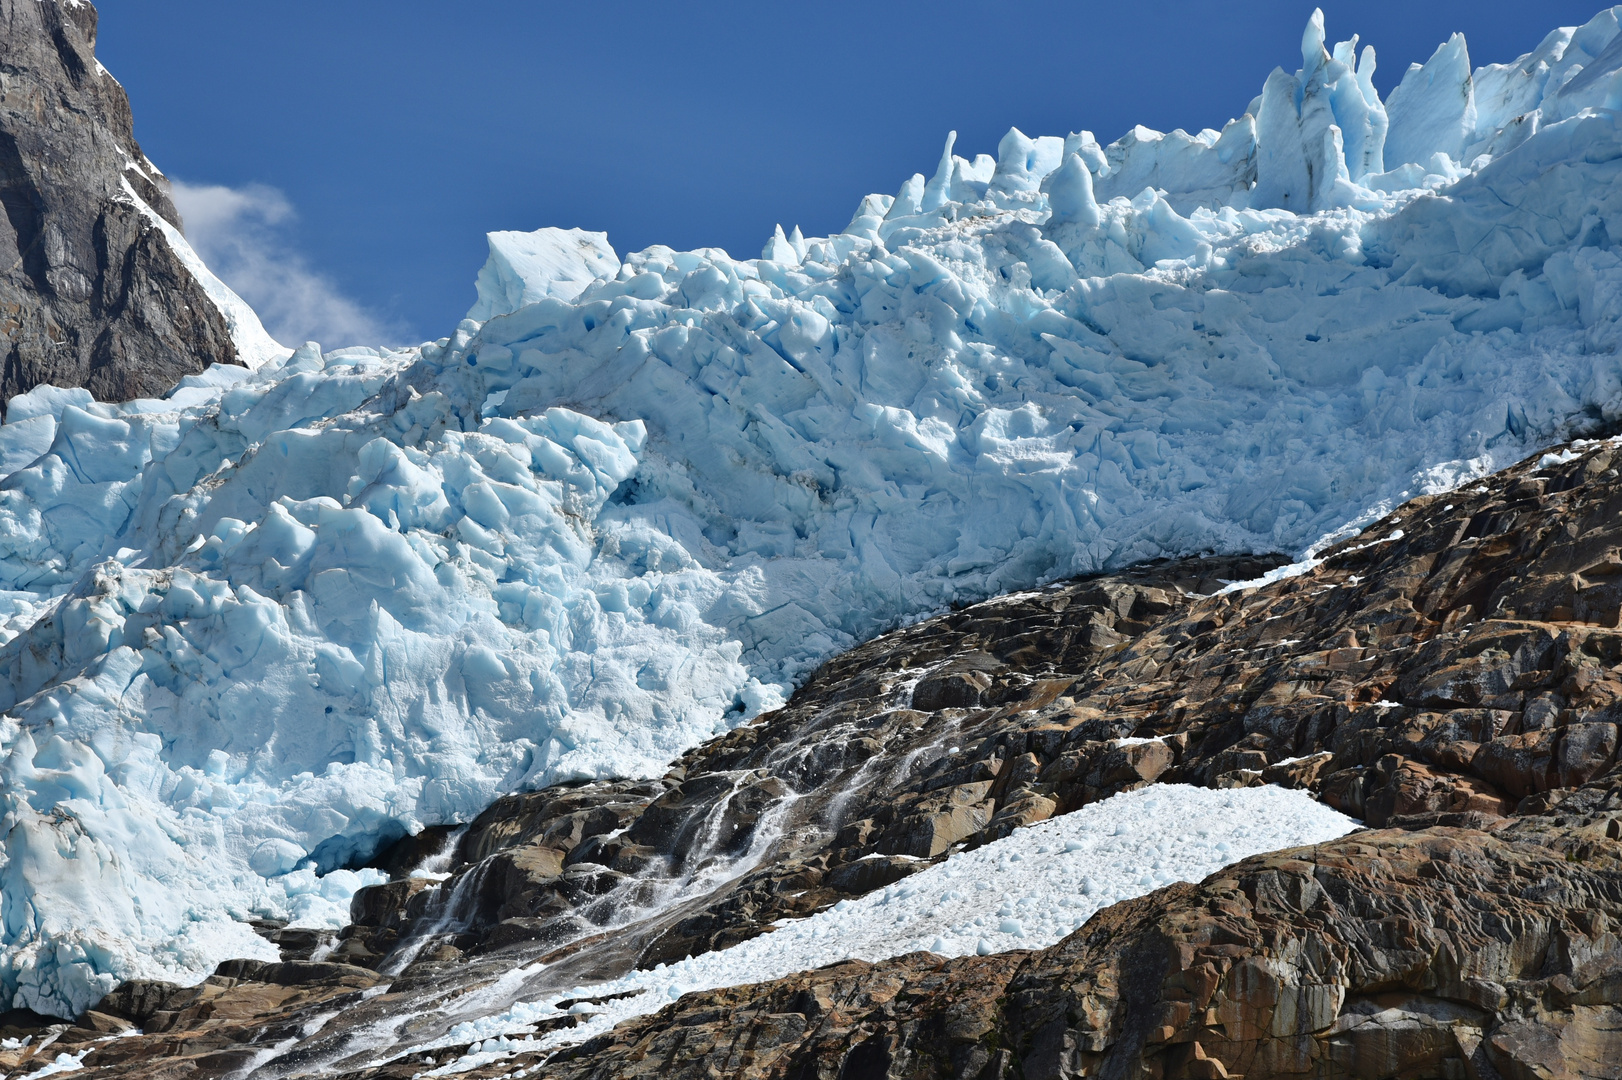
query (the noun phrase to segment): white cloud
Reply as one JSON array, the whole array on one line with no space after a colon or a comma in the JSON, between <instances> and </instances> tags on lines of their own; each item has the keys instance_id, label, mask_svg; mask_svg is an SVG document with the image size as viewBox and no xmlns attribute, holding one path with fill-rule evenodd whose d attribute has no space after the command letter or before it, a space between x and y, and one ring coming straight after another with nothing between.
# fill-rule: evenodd
<instances>
[{"instance_id":1,"label":"white cloud","mask_svg":"<svg viewBox=\"0 0 1622 1080\"><path fill-rule=\"evenodd\" d=\"M285 228L297 217L294 208L281 190L257 183L235 188L219 185L195 185L172 179L172 197L184 221L186 238L212 271L252 306L269 332L284 345L295 346L312 339L327 348L398 343L411 337L404 327L376 315L342 293L334 281L310 267L304 257L291 247Z\"/></svg>"}]
</instances>

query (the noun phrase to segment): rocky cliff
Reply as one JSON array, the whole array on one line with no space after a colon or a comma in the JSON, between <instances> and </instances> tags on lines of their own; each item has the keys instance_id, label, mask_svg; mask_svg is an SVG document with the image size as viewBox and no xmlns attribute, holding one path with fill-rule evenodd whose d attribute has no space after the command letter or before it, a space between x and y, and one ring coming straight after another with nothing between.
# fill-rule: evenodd
<instances>
[{"instance_id":1,"label":"rocky cliff","mask_svg":"<svg viewBox=\"0 0 1622 1080\"><path fill-rule=\"evenodd\" d=\"M284 963L232 962L198 988L129 982L74 1026L16 1028L34 1041L6 1055L22 1071L69 1049L106 1075L414 1076L463 1052L443 1038L467 995L529 997L744 940L1030 824L1151 783L1302 786L1371 826L1336 842L1244 860L1198 884L1177 884L1104 910L1055 947L949 960L922 952L879 964L851 962L762 985L696 993L572 1049L515 1052L458 1075L592 1077L1622 1077L1622 768L1616 764L1622 705L1622 448L1600 441L1541 456L1464 490L1414 501L1289 577L1221 592L1222 581L1256 576L1278 560L1196 560L1159 564L979 604L888 635L828 663L785 708L693 751L660 781L569 786L503 799L462 832L430 831L384 854L395 880L356 895L353 925L337 939L266 925ZM686 893L635 923L612 920L633 898L672 884ZM409 875L433 857L444 873Z\"/></svg>"},{"instance_id":2,"label":"rocky cliff","mask_svg":"<svg viewBox=\"0 0 1622 1080\"><path fill-rule=\"evenodd\" d=\"M168 183L136 145L126 92L93 56L98 12L87 0L0 0L0 229L0 321L6 348L0 379L0 401L44 383L86 387L102 401L163 395L182 377L215 362L240 362L229 322L154 217L179 230L181 222L168 194Z\"/></svg>"}]
</instances>

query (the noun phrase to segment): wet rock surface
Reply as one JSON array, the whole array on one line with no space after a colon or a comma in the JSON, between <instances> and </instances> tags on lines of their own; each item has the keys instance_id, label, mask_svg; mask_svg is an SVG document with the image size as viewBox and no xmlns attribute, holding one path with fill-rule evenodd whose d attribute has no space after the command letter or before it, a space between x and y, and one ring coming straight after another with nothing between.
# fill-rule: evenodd
<instances>
[{"instance_id":1,"label":"wet rock surface","mask_svg":"<svg viewBox=\"0 0 1622 1080\"><path fill-rule=\"evenodd\" d=\"M950 960L916 953L877 966L853 961L771 983L700 993L551 1059L530 1075L575 1078L702 1076L1042 1077L1613 1077L1622 1075L1622 977L1615 934L1622 911L1617 843L1603 838L1622 806L1610 786L1593 792L1595 808L1573 819L1540 818L1494 832L1447 827L1366 832L1325 845L1252 858L1197 884L1180 884L1106 910L1058 946L1042 951ZM519 1056L468 1076L503 1076L541 1061Z\"/></svg>"},{"instance_id":2,"label":"wet rock surface","mask_svg":"<svg viewBox=\"0 0 1622 1080\"><path fill-rule=\"evenodd\" d=\"M145 158L135 140L126 92L94 58L97 12L87 0L0 0L0 255L0 330L5 350L0 375L0 402L43 383L86 387L100 400L164 395L183 377L216 362L237 362L236 351L223 317L125 188L125 183L158 215L180 227L165 178Z\"/></svg>"},{"instance_id":3,"label":"wet rock surface","mask_svg":"<svg viewBox=\"0 0 1622 1080\"><path fill-rule=\"evenodd\" d=\"M395 880L356 894L353 927L316 945L278 927L290 963L216 975L217 992L128 983L56 1042L96 1040L82 1064L110 1075L412 1075L444 1064L460 1050L411 1051L464 1016L742 940L1028 824L1149 783L1301 786L1373 827L1329 845L1249 859L1198 884L1177 885L1107 910L1049 950L947 961L928 955L841 965L768 984L688 995L663 1011L551 1057L521 1055L462 1075L635 1076L1609 1077L1622 1073L1622 769L1616 764L1621 701L1622 449L1595 442L1535 459L1458 492L1414 500L1294 577L1212 596L1225 581L1254 578L1278 560L1182 560L1002 598L900 629L830 662L782 709L690 752L662 779L558 787L502 799L464 829L414 837L384 857ZM145 1035L112 1037L118 1024L139 1026Z\"/></svg>"}]
</instances>

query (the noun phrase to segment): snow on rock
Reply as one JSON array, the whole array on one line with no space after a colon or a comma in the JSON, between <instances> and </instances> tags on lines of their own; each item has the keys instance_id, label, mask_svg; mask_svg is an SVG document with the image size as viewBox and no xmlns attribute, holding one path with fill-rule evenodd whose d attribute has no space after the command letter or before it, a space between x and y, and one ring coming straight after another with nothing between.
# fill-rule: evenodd
<instances>
[{"instance_id":1,"label":"snow on rock","mask_svg":"<svg viewBox=\"0 0 1622 1080\"><path fill-rule=\"evenodd\" d=\"M83 1068L82 1061L95 1047L91 1046L73 1053L65 1051L57 1054L53 1059L43 1066L22 1076L20 1080L43 1080L43 1078L65 1072L77 1071Z\"/></svg>"},{"instance_id":2,"label":"snow on rock","mask_svg":"<svg viewBox=\"0 0 1622 1080\"><path fill-rule=\"evenodd\" d=\"M1308 793L1269 787L1221 791L1165 784L1118 795L928 867L894 885L801 920L780 922L772 932L726 949L631 973L612 982L575 988L456 1025L442 1038L412 1051L477 1041L466 1056L435 1071L448 1075L516 1052L583 1042L632 1017L652 1013L685 993L775 979L849 959L878 961L920 950L955 956L1049 947L1083 925L1097 910L1175 882L1196 881L1253 854L1326 842L1356 829L1359 823L1315 801ZM584 1023L536 1038L523 1034L532 1024L563 1015L552 1001L580 1001L568 1011L591 1016Z\"/></svg>"},{"instance_id":3,"label":"snow on rock","mask_svg":"<svg viewBox=\"0 0 1622 1080\"><path fill-rule=\"evenodd\" d=\"M222 956L264 948L240 924L253 915L334 924L377 847L432 822L467 819L503 791L570 778L659 773L679 752L780 701L819 661L908 617L1047 580L1202 549L1297 551L1405 495L1450 484L1622 416L1622 284L1618 18L1610 10L1515 61L1473 73L1474 116L1449 104L1463 43L1386 106L1372 90L1373 55L1308 24L1300 71L1274 73L1255 106L1217 133L1133 131L1116 143L1009 131L995 159L943 152L932 173L861 201L845 233L820 239L776 231L759 260L655 247L618 259L599 233L494 234L474 314L445 339L407 351L305 348L186 379L166 400L109 405L46 387L13 401L0 435L0 925L0 998L70 1016L132 974L197 980Z\"/></svg>"},{"instance_id":4,"label":"snow on rock","mask_svg":"<svg viewBox=\"0 0 1622 1080\"><path fill-rule=\"evenodd\" d=\"M197 281L223 317L242 364L251 369L285 358L291 351L273 339L250 306L210 270L181 233L144 201L127 178L121 178L123 192L145 219L162 233L169 246L186 269ZM131 162L130 167L139 168L139 164Z\"/></svg>"}]
</instances>

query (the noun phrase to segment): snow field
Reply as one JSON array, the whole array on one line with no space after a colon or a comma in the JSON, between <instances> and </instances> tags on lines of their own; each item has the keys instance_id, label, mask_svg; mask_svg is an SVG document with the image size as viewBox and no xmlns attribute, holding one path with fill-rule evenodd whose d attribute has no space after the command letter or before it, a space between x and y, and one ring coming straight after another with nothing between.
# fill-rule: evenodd
<instances>
[{"instance_id":1,"label":"snow field","mask_svg":"<svg viewBox=\"0 0 1622 1080\"><path fill-rule=\"evenodd\" d=\"M1157 785L1112 797L928 867L896 884L801 920L780 922L774 931L732 947L592 986L581 986L457 1025L445 1037L412 1051L475 1041L467 1054L427 1075L449 1074L492 1062L517 1051L544 1049L585 1041L630 1018L654 1012L685 993L775 979L850 959L878 961L920 950L953 956L1050 947L1081 926L1098 910L1178 881L1199 881L1227 865L1259 853L1326 842L1360 827L1359 823L1317 802L1308 793L1272 787L1219 791L1180 785ZM537 1037L524 1035L526 1026L563 1014L550 1001L586 998L568 1011L589 1017L577 1026ZM634 995L614 1000L599 1000L615 994Z\"/></svg>"},{"instance_id":2,"label":"snow field","mask_svg":"<svg viewBox=\"0 0 1622 1080\"><path fill-rule=\"evenodd\" d=\"M1223 132L1003 138L996 158L943 154L933 174L862 200L846 232L822 239L777 231L758 260L656 247L620 258L601 235L569 230L494 234L469 321L420 349L245 350L259 365L189 377L165 400L106 405L46 386L10 401L0 454L0 1000L74 1016L126 977L198 981L225 956L269 954L241 920L257 916L336 926L370 871L348 871L390 840L430 823L469 819L501 793L570 778L659 774L682 751L779 702L826 657L922 612L1147 558L1210 551L1297 551L1410 495L1449 487L1561 439L1622 420L1622 134L1622 40L1614 8L1510 63L1471 70L1462 38L1449 42L1382 104L1371 89L1372 56L1308 23L1298 72L1279 72Z\"/></svg>"}]
</instances>

